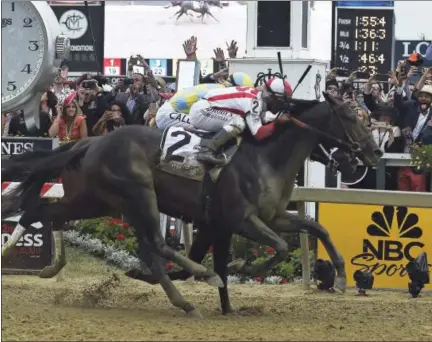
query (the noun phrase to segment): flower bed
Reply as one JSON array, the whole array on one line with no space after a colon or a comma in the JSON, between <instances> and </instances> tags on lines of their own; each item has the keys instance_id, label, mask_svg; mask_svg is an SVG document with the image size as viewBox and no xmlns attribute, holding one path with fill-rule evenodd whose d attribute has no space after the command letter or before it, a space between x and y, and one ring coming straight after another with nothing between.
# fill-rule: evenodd
<instances>
[{"instance_id":1,"label":"flower bed","mask_svg":"<svg viewBox=\"0 0 432 342\"><path fill-rule=\"evenodd\" d=\"M126 271L135 268L139 268L140 263L136 255L138 245L134 233L134 228L121 220L108 217L103 218L79 221L76 225L74 230L65 232L65 240L68 245L79 248L91 254L105 259L108 264L114 265ZM229 275L229 283L262 284L283 284L294 281L300 277L302 268L301 261L301 252L299 248L290 253L288 258L273 269L266 278L257 277L253 279L238 275ZM276 252L273 248L261 246L250 241L236 236L232 241L231 257L234 259L241 258L245 260L248 265L252 265L262 263L272 257ZM203 260L203 265L210 269L213 269L213 256L211 248ZM169 262L165 265L167 271L179 269L173 263ZM311 263L313 263L314 257L312 250L310 256Z\"/></svg>"},{"instance_id":2,"label":"flower bed","mask_svg":"<svg viewBox=\"0 0 432 342\"><path fill-rule=\"evenodd\" d=\"M432 171L432 145L421 145L415 144L410 147L410 152L412 160L410 164L416 168L417 170L426 171L424 172Z\"/></svg>"}]
</instances>

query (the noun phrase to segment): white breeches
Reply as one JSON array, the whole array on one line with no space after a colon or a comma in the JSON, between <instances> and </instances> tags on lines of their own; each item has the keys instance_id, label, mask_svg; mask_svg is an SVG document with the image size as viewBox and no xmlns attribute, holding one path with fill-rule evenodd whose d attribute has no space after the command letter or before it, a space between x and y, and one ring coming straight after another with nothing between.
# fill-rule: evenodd
<instances>
[{"instance_id":1,"label":"white breeches","mask_svg":"<svg viewBox=\"0 0 432 342\"><path fill-rule=\"evenodd\" d=\"M172 126L183 127L188 127L192 128L193 127L190 123L190 119L188 114L180 113L175 111L171 104L167 100L158 110L155 118L157 127L163 130L167 128Z\"/></svg>"},{"instance_id":2,"label":"white breeches","mask_svg":"<svg viewBox=\"0 0 432 342\"><path fill-rule=\"evenodd\" d=\"M190 122L195 128L213 132L218 132L223 128L229 132L232 132L239 135L245 128L245 120L239 115L223 110L212 108L210 104L207 100L200 100L191 106L189 117L190 115Z\"/></svg>"}]
</instances>

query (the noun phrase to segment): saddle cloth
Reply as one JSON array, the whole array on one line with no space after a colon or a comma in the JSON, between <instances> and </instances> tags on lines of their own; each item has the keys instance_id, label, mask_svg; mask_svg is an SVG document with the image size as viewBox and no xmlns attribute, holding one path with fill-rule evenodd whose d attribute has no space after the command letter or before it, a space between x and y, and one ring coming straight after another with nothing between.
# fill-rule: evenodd
<instances>
[{"instance_id":1,"label":"saddle cloth","mask_svg":"<svg viewBox=\"0 0 432 342\"><path fill-rule=\"evenodd\" d=\"M206 168L204 164L196 159L196 154L199 150L203 139L211 139L215 133L198 130L186 130L182 127L173 127L165 128L160 145L161 153L160 161L158 168L163 171L174 175L202 182L205 176ZM231 161L233 156L237 150L241 139L237 139L237 143L227 149L224 154L227 159L227 164ZM213 181L215 181L223 167L212 167L209 171Z\"/></svg>"}]
</instances>

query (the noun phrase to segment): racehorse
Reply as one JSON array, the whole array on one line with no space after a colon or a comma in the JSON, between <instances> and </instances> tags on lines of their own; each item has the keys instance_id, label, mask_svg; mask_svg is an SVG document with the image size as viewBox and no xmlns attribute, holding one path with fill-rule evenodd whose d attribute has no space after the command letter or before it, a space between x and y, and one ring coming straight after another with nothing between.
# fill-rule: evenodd
<instances>
[{"instance_id":1,"label":"racehorse","mask_svg":"<svg viewBox=\"0 0 432 342\"><path fill-rule=\"evenodd\" d=\"M206 227L208 222L202 209L202 184L160 171L157 167L160 157L160 143L162 132L141 126L128 126L115 131L104 137L91 138L72 144L65 145L29 163L22 162L20 166L28 176L3 202L2 215L25 211L20 223L24 226L39 221L45 205L40 204L39 195L42 185L48 180L59 175L67 167L75 167L80 164L83 181L86 185L86 191L61 207L74 208L71 212L63 213L62 220L73 220L82 218L87 206L99 207L100 212L117 208L126 215L136 229L139 246L139 257L152 270L152 278L161 284L173 304L187 312L194 312L194 307L182 297L163 270L160 256L172 260L197 277L203 277L215 285L219 285L213 274L201 266L181 258L165 245L159 230L159 210L171 216L197 223L199 227ZM223 314L231 311L226 284L227 256L232 233L239 233L255 241L276 248L276 255L264 264L253 266L249 273L263 272L275 266L287 256L289 246L273 231L307 231L322 241L338 273L336 285L345 290L346 277L343 258L337 251L324 228L315 222L302 220L285 212L294 184L297 173L320 139L324 139L329 146L338 146L355 151L366 165L375 165L382 154L366 129L348 106L326 94L327 102L313 102L303 108L298 109L299 115L290 122L278 125L277 132L265 141L257 142L247 135L231 162L221 173L213 194L211 212L218 212L217 219L213 218L209 228L202 231L212 233L205 237L213 243L215 270L222 278L225 287L220 289ZM203 233L196 238L203 239Z\"/></svg>"},{"instance_id":2,"label":"racehorse","mask_svg":"<svg viewBox=\"0 0 432 342\"><path fill-rule=\"evenodd\" d=\"M172 6L180 6L180 10L178 11L172 16L170 18L177 16L176 21L184 14L188 15L188 11L190 10L194 12L198 13L202 16L200 16L202 23L204 22L204 17L206 14L211 17L217 22L219 22L218 21L211 12L210 9L210 3L205 1L179 1L175 2L172 2ZM222 6L219 1L219 7L223 8L223 6Z\"/></svg>"}]
</instances>

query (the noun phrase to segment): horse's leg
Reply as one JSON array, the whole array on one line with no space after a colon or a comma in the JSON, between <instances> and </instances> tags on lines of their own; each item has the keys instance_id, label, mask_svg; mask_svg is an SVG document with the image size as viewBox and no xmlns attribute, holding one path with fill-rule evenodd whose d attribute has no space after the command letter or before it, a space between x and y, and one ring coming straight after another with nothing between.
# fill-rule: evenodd
<instances>
[{"instance_id":1,"label":"horse's leg","mask_svg":"<svg viewBox=\"0 0 432 342\"><path fill-rule=\"evenodd\" d=\"M150 251L150 247L151 245L146 238L137 233L139 248L138 255L141 261L150 269L152 278L161 285L164 291L172 304L173 305L181 309L190 315L201 317L199 311L195 308L193 304L189 303L181 294L172 282L166 273L163 266L163 259Z\"/></svg>"},{"instance_id":2,"label":"horse's leg","mask_svg":"<svg viewBox=\"0 0 432 342\"><path fill-rule=\"evenodd\" d=\"M212 236L205 226L199 226L198 230L189 252L188 257L193 261L198 263L202 262L209 248L212 244ZM185 280L192 276L190 272L183 270L179 270L181 271L176 271L168 273L170 279L175 280Z\"/></svg>"},{"instance_id":3,"label":"horse's leg","mask_svg":"<svg viewBox=\"0 0 432 342\"><path fill-rule=\"evenodd\" d=\"M214 16L211 12L207 12L207 14L213 18L216 22L219 22Z\"/></svg>"},{"instance_id":4,"label":"horse's leg","mask_svg":"<svg viewBox=\"0 0 432 342\"><path fill-rule=\"evenodd\" d=\"M209 248L212 244L212 236L206 231L204 227L199 227L197 233L193 242L189 253L188 258L197 263L201 263L207 253ZM160 281L156 279L151 275L145 274L140 271L142 270L133 269L135 270L128 271L126 275L134 279L144 281L153 285L157 284ZM185 280L191 277L192 275L191 273L185 270L180 270L178 271L169 272L168 275L171 280Z\"/></svg>"},{"instance_id":5,"label":"horse's leg","mask_svg":"<svg viewBox=\"0 0 432 342\"><path fill-rule=\"evenodd\" d=\"M165 241L161 233L159 225L160 223L156 195L153 189L144 185L138 185L132 190L127 192L128 196L123 203L123 211L130 221L136 230L140 230L145 233L146 238L151 244L152 252L166 259L171 260L190 272L195 276L200 277L204 277L209 284L213 286L223 287L221 279L215 272L208 270L203 266L183 256L179 253L168 246Z\"/></svg>"},{"instance_id":6,"label":"horse's leg","mask_svg":"<svg viewBox=\"0 0 432 342\"><path fill-rule=\"evenodd\" d=\"M273 257L263 263L251 266L246 265L239 271L242 273L251 276L263 276L271 269L287 258L288 254L288 243L284 240L271 229L260 219L256 215L252 215L242 224L247 226L243 229L238 229L243 232L240 234L255 242L274 248L276 253Z\"/></svg>"},{"instance_id":7,"label":"horse's leg","mask_svg":"<svg viewBox=\"0 0 432 342\"><path fill-rule=\"evenodd\" d=\"M230 302L228 292L228 286L227 282L228 270L227 266L229 257L229 250L231 241L232 233L228 228L226 231L221 232L217 231L214 238L213 251L213 255L214 269L218 274L221 278L224 284L224 287L218 289L220 297L222 313L227 315L233 311Z\"/></svg>"},{"instance_id":8,"label":"horse's leg","mask_svg":"<svg viewBox=\"0 0 432 342\"><path fill-rule=\"evenodd\" d=\"M175 13L174 12L174 16L173 14L169 19L171 19L183 11L181 9Z\"/></svg>"},{"instance_id":9,"label":"horse's leg","mask_svg":"<svg viewBox=\"0 0 432 342\"><path fill-rule=\"evenodd\" d=\"M271 225L271 228L278 232L287 232L291 233L294 232L298 233L306 231L320 240L325 248L329 256L337 271L337 276L335 281L335 285L340 291L345 292L346 288L346 280L345 263L343 258L330 238L328 231L321 225L315 221L304 219L296 215L286 212L282 212L275 218Z\"/></svg>"},{"instance_id":10,"label":"horse's leg","mask_svg":"<svg viewBox=\"0 0 432 342\"><path fill-rule=\"evenodd\" d=\"M185 12L184 11L180 11L180 14L177 16L176 21L178 21L181 16L185 14Z\"/></svg>"}]
</instances>

